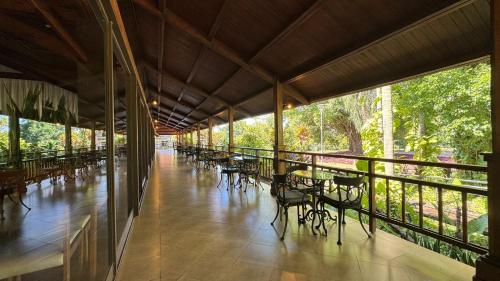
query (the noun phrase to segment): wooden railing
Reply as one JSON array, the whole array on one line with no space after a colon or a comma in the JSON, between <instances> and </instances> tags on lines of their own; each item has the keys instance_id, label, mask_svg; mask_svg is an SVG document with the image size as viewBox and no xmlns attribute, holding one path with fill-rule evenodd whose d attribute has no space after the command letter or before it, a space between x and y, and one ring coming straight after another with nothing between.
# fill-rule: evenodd
<instances>
[{"instance_id":1,"label":"wooden railing","mask_svg":"<svg viewBox=\"0 0 500 281\"><path fill-rule=\"evenodd\" d=\"M53 159L61 156L65 156L65 152L62 150L45 150L47 151L42 151L23 153L19 162L17 161L9 160L8 156L0 162L0 167L9 166L19 166L25 170L25 179L26 184L36 183L36 182L40 181L41 171L42 169L47 168L53 166ZM90 148L77 148L73 149L73 155L79 155L83 153L91 151Z\"/></svg>"},{"instance_id":2,"label":"wooden railing","mask_svg":"<svg viewBox=\"0 0 500 281\"><path fill-rule=\"evenodd\" d=\"M471 217L484 217L487 213L478 213L470 208L471 201L479 201L486 202L488 194L487 189L486 166L471 165L452 163L432 162L402 159L389 159L339 154L326 154L322 153L289 151L279 151L285 154L285 159L279 160L285 162L286 166L295 165L300 163L308 165L310 169L315 169L350 175L363 175L366 179L368 190L368 195L363 205L363 212L368 218L368 222L371 230L375 231L378 220L394 226L401 227L459 247L480 254L487 253L487 245L469 240L469 224ZM274 150L245 147L232 147L231 151L236 154L257 156L260 160L261 177L271 180L274 172ZM446 221L446 212L450 213L449 206L445 205L445 197L454 197L457 208L455 214L456 218L455 235L450 235L450 229L453 225ZM383 171L386 164L394 165L394 173L390 174ZM228 151L228 147L220 146L211 148L220 151ZM338 160L351 161L349 165L341 165ZM332 189L334 183L328 182L326 188ZM432 198L424 198L424 195L433 194ZM487 231L483 231L480 235L487 236ZM411 220L416 216L416 221ZM438 222L435 226L432 222ZM458 223L460 217L461 223Z\"/></svg>"}]
</instances>

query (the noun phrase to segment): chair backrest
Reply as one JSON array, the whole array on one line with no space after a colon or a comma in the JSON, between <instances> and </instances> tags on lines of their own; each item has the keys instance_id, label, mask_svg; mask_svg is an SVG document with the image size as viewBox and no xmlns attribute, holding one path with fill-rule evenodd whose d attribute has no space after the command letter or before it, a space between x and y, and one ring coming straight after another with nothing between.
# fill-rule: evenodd
<instances>
[{"instance_id":1,"label":"chair backrest","mask_svg":"<svg viewBox=\"0 0 500 281\"><path fill-rule=\"evenodd\" d=\"M243 170L247 172L258 173L260 172L260 162L258 158L254 158L256 159L244 159L243 164Z\"/></svg>"},{"instance_id":2,"label":"chair backrest","mask_svg":"<svg viewBox=\"0 0 500 281\"><path fill-rule=\"evenodd\" d=\"M273 174L273 185L276 191L276 196L277 194L278 198L285 198L285 193L287 189L287 175L285 174L286 175Z\"/></svg>"},{"instance_id":3,"label":"chair backrest","mask_svg":"<svg viewBox=\"0 0 500 281\"><path fill-rule=\"evenodd\" d=\"M0 188L10 189L11 188L17 188L25 186L24 178L25 174L25 171L21 169L9 169L7 170L0 170Z\"/></svg>"},{"instance_id":4,"label":"chair backrest","mask_svg":"<svg viewBox=\"0 0 500 281\"><path fill-rule=\"evenodd\" d=\"M334 176L334 182L337 186L337 193L339 200L341 204L359 207L361 206L361 201L363 196L366 191L366 184L363 176L357 176L353 177L345 176Z\"/></svg>"},{"instance_id":5,"label":"chair backrest","mask_svg":"<svg viewBox=\"0 0 500 281\"><path fill-rule=\"evenodd\" d=\"M294 182L294 181L291 174L293 173L291 172L302 170L308 170L308 168L307 164L301 163L302 164L298 164L290 166L286 168L286 175L288 182Z\"/></svg>"}]
</instances>

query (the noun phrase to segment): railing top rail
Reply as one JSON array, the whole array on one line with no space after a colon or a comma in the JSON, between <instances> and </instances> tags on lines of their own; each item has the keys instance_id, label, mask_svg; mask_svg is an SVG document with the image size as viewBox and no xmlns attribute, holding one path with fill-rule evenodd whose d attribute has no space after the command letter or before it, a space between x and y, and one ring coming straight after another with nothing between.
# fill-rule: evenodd
<instances>
[{"instance_id":1,"label":"railing top rail","mask_svg":"<svg viewBox=\"0 0 500 281\"><path fill-rule=\"evenodd\" d=\"M417 165L433 167L446 168L465 170L471 171L484 172L488 171L486 166L453 163L434 162L417 160L403 159L379 158L373 157L359 156L344 154L319 153L317 152L301 152L295 151L283 150L279 152L286 153L290 153L302 155L307 155L324 157L339 158L361 160L390 163L401 164Z\"/></svg>"}]
</instances>

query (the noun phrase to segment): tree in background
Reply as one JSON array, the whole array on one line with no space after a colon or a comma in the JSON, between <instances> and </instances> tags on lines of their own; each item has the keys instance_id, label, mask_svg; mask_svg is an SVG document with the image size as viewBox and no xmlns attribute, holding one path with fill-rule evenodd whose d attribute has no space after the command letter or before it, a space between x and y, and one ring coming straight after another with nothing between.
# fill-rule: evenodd
<instances>
[{"instance_id":1,"label":"tree in background","mask_svg":"<svg viewBox=\"0 0 500 281\"><path fill-rule=\"evenodd\" d=\"M44 122L32 121L34 120L20 119L21 141L21 149L26 151L45 150L64 150L64 126Z\"/></svg>"},{"instance_id":2,"label":"tree in background","mask_svg":"<svg viewBox=\"0 0 500 281\"><path fill-rule=\"evenodd\" d=\"M4 153L8 151L8 128L9 130L8 122L8 118L9 117L0 115L0 154Z\"/></svg>"},{"instance_id":3,"label":"tree in background","mask_svg":"<svg viewBox=\"0 0 500 281\"><path fill-rule=\"evenodd\" d=\"M404 146L406 151L415 151L415 159L436 161L439 154L450 149L455 160L461 163L477 164L483 162L479 153L491 151L490 86L490 66L485 62L444 71L400 83L393 86L393 98L395 115L396 137Z\"/></svg>"}]
</instances>

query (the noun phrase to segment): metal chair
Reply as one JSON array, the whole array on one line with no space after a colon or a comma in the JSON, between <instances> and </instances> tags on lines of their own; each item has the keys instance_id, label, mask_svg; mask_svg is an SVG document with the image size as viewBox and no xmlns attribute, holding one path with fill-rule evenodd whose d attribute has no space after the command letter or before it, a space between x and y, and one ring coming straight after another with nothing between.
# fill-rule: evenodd
<instances>
[{"instance_id":1,"label":"metal chair","mask_svg":"<svg viewBox=\"0 0 500 281\"><path fill-rule=\"evenodd\" d=\"M239 173L239 171L240 171L238 167L232 165L229 156L228 158L224 158L219 160L219 165L221 166L220 179L220 180L217 186L218 189L223 180L223 176L226 175L227 181L227 190L229 190L230 183L235 181L234 180L234 175Z\"/></svg>"},{"instance_id":2,"label":"metal chair","mask_svg":"<svg viewBox=\"0 0 500 281\"><path fill-rule=\"evenodd\" d=\"M281 209L284 209L285 217L285 226L282 235L280 239L283 240L286 233L287 226L288 222L288 211L289 207L297 206L298 211L301 206L303 210L309 202L308 196L304 193L295 190L291 190L287 179L286 175L273 175L273 182L277 192L276 202L277 204L277 210L276 215L274 219L271 223L272 226L280 213ZM298 223L301 224L301 219L297 210L297 214Z\"/></svg>"},{"instance_id":3,"label":"metal chair","mask_svg":"<svg viewBox=\"0 0 500 281\"><path fill-rule=\"evenodd\" d=\"M357 211L360 224L370 239L371 235L366 229L361 220L361 211L362 207L361 203L364 193L366 193L366 184L363 176L354 177L340 176L334 176L335 189L333 192L325 194L323 191L320 197L320 203L323 210L326 204L330 205L338 210L338 239L337 244L341 246L341 225L340 221L342 220L342 224L345 224L345 211L349 209Z\"/></svg>"},{"instance_id":4,"label":"metal chair","mask_svg":"<svg viewBox=\"0 0 500 281\"><path fill-rule=\"evenodd\" d=\"M264 189L260 181L260 162L258 158L253 158L255 159L244 159L239 175L239 181L245 180L245 188L244 192L248 191L247 190L248 185L250 177L254 177L254 181L253 184L255 187L259 186L263 189Z\"/></svg>"}]
</instances>

